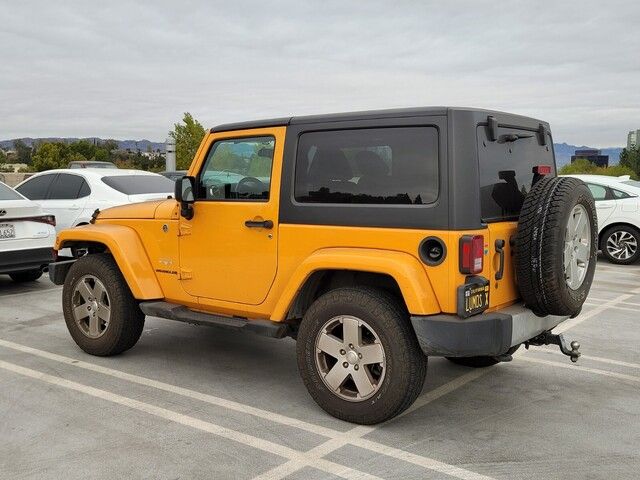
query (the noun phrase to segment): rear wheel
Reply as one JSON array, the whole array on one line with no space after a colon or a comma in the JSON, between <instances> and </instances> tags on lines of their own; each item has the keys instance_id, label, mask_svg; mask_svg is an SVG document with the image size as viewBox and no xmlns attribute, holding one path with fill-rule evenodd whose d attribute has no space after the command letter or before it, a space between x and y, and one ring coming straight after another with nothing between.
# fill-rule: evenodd
<instances>
[{"instance_id":1,"label":"rear wheel","mask_svg":"<svg viewBox=\"0 0 640 480\"><path fill-rule=\"evenodd\" d=\"M11 273L9 275L11 279L15 282L19 283L30 282L38 280L42 275L42 270L38 269L33 269L35 270L31 270Z\"/></svg>"},{"instance_id":2,"label":"rear wheel","mask_svg":"<svg viewBox=\"0 0 640 480\"><path fill-rule=\"evenodd\" d=\"M349 287L330 291L314 302L304 316L297 338L298 367L303 380L311 396L325 411L338 418L359 424L373 424L385 421L397 415L410 406L421 392L426 372L427 358L421 351L404 310L392 296L381 290L365 287Z\"/></svg>"},{"instance_id":3,"label":"rear wheel","mask_svg":"<svg viewBox=\"0 0 640 480\"><path fill-rule=\"evenodd\" d=\"M104 356L116 355L132 347L138 340L142 332L145 318L113 258L107 254L91 254L78 259L69 270L63 289L63 311L67 327L73 339L84 351L93 355Z\"/></svg>"},{"instance_id":4,"label":"rear wheel","mask_svg":"<svg viewBox=\"0 0 640 480\"><path fill-rule=\"evenodd\" d=\"M601 248L603 254L608 261L615 264L628 265L636 262L640 257L640 232L636 229L629 225L623 225L610 228L603 234Z\"/></svg>"}]
</instances>

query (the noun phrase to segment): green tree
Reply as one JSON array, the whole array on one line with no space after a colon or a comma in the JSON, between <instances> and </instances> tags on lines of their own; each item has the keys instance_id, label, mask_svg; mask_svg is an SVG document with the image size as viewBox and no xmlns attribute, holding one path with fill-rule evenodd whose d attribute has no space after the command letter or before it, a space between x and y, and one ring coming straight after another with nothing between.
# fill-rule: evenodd
<instances>
[{"instance_id":1,"label":"green tree","mask_svg":"<svg viewBox=\"0 0 640 480\"><path fill-rule=\"evenodd\" d=\"M640 176L640 147L636 146L635 148L629 149L624 148L621 153L620 158L620 165L627 167L634 171L636 175Z\"/></svg>"},{"instance_id":2,"label":"green tree","mask_svg":"<svg viewBox=\"0 0 640 480\"><path fill-rule=\"evenodd\" d=\"M605 175L612 176L617 176L628 175L635 179L639 176L634 171L626 165L621 164L608 167L599 167L588 160L584 158L577 158L575 161L561 168L559 174L563 175L580 174Z\"/></svg>"},{"instance_id":3,"label":"green tree","mask_svg":"<svg viewBox=\"0 0 640 480\"><path fill-rule=\"evenodd\" d=\"M182 122L174 124L174 130L168 134L176 141L176 163L177 169L188 169L205 134L205 129L190 113L186 112L183 117Z\"/></svg>"},{"instance_id":4,"label":"green tree","mask_svg":"<svg viewBox=\"0 0 640 480\"><path fill-rule=\"evenodd\" d=\"M61 168L65 168L68 164L67 158L69 155L69 149L66 144L59 142L47 142L39 145L32 157L32 169L38 172L52 169Z\"/></svg>"},{"instance_id":5,"label":"green tree","mask_svg":"<svg viewBox=\"0 0 640 480\"><path fill-rule=\"evenodd\" d=\"M0 164L8 163L7 162L7 157L5 152L1 149L0 150Z\"/></svg>"},{"instance_id":6,"label":"green tree","mask_svg":"<svg viewBox=\"0 0 640 480\"><path fill-rule=\"evenodd\" d=\"M32 158L32 148L28 146L21 140L15 140L13 144L17 154L17 163L23 163L28 165L31 164Z\"/></svg>"}]
</instances>

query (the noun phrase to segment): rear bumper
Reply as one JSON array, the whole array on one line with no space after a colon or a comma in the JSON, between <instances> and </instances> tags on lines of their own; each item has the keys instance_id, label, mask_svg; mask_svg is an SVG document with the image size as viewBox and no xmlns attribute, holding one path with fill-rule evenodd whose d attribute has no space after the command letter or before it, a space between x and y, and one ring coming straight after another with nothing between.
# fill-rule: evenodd
<instances>
[{"instance_id":1,"label":"rear bumper","mask_svg":"<svg viewBox=\"0 0 640 480\"><path fill-rule=\"evenodd\" d=\"M53 251L50 246L45 248L25 249L0 252L0 273L10 273L30 270L41 269L47 266L53 259Z\"/></svg>"},{"instance_id":2,"label":"rear bumper","mask_svg":"<svg viewBox=\"0 0 640 480\"><path fill-rule=\"evenodd\" d=\"M494 356L504 354L512 347L530 339L545 331L550 330L568 318L563 316L552 316L538 317L529 309L520 304L516 304L498 311L477 315L464 319L454 315L442 314L427 316L411 316L411 322L423 352L430 356L446 356L459 357L482 356Z\"/></svg>"}]
</instances>

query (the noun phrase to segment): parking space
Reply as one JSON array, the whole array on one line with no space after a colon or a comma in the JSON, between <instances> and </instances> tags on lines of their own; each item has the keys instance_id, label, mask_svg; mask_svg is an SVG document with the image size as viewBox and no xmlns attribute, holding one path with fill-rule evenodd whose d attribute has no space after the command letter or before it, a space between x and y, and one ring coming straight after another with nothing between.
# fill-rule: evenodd
<instances>
[{"instance_id":1,"label":"parking space","mask_svg":"<svg viewBox=\"0 0 640 480\"><path fill-rule=\"evenodd\" d=\"M640 464L640 338L640 266L619 267L599 261L594 285L581 315L560 326L571 340L580 340L583 356L576 365L552 348L520 349L512 362L477 371L437 358L431 359L424 391L410 411L386 424L370 427L350 425L327 415L310 398L297 374L294 341L266 338L148 318L142 338L133 349L118 357L102 358L85 355L68 335L60 308L61 289L43 279L25 288L0 277L0 478L108 478L323 479L328 478L459 479L493 479L636 478Z\"/></svg>"}]
</instances>

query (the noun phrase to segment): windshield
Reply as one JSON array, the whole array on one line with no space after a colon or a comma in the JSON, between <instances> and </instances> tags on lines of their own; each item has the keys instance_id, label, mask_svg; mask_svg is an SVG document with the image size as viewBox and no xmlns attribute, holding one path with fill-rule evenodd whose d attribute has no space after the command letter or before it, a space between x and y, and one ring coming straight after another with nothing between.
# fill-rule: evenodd
<instances>
[{"instance_id":1,"label":"windshield","mask_svg":"<svg viewBox=\"0 0 640 480\"><path fill-rule=\"evenodd\" d=\"M174 182L160 175L121 175L119 176L106 176L102 178L103 183L116 190L124 194L129 195L146 194L161 193L172 194L174 189Z\"/></svg>"},{"instance_id":2,"label":"windshield","mask_svg":"<svg viewBox=\"0 0 640 480\"><path fill-rule=\"evenodd\" d=\"M538 135L534 132L517 128L500 128L499 137L496 141L492 141L487 138L486 127L480 126L477 130L481 209L483 222L492 222L518 218L524 199L532 185L534 177L533 168L538 165L551 166L551 176L556 176L555 161L551 137L547 137L547 145L541 145Z\"/></svg>"},{"instance_id":3,"label":"windshield","mask_svg":"<svg viewBox=\"0 0 640 480\"><path fill-rule=\"evenodd\" d=\"M0 182L0 200L23 200L23 197L11 188L4 184Z\"/></svg>"}]
</instances>

